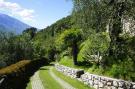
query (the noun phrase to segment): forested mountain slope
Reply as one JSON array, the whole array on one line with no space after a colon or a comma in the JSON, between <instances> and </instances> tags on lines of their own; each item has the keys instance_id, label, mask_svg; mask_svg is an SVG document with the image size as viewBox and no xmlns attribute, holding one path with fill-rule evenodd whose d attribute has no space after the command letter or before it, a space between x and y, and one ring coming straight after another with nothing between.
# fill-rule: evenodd
<instances>
[{"instance_id":1,"label":"forested mountain slope","mask_svg":"<svg viewBox=\"0 0 135 89\"><path fill-rule=\"evenodd\" d=\"M3 31L13 32L18 33L23 33L21 32L27 28L28 28L32 27L14 18L7 15L3 14L0 13L0 30Z\"/></svg>"}]
</instances>

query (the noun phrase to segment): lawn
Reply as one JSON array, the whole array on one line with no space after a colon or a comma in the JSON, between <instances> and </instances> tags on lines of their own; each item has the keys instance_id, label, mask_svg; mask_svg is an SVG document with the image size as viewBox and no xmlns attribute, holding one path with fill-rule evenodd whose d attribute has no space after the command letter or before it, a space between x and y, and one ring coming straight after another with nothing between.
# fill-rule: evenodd
<instances>
[{"instance_id":1,"label":"lawn","mask_svg":"<svg viewBox=\"0 0 135 89\"><path fill-rule=\"evenodd\" d=\"M88 86L79 81L68 76L65 76L63 73L59 72L54 68L52 70L56 75L57 76L65 81L70 84L77 89L94 89L92 88L91 88Z\"/></svg>"},{"instance_id":2,"label":"lawn","mask_svg":"<svg viewBox=\"0 0 135 89\"><path fill-rule=\"evenodd\" d=\"M73 59L67 56L64 56L61 60L60 58L59 64L67 66L72 68L81 69L85 69L83 70L88 71L88 69L89 69L91 65L88 64L83 62L82 60L78 60L79 65L74 65L73 63Z\"/></svg>"},{"instance_id":3,"label":"lawn","mask_svg":"<svg viewBox=\"0 0 135 89\"><path fill-rule=\"evenodd\" d=\"M38 69L39 73L39 75L44 87L46 88L44 89L63 89L61 85L54 79L52 77L49 72L50 69L52 69L52 72L57 76L62 79L66 82L68 83L77 89L93 89L89 87L90 86L85 85L81 82L68 76L66 76L62 73L57 71L54 67L53 68L49 68L53 66L45 66L43 66L45 67L41 67L39 71ZM29 82L26 89L32 89L31 84L31 82Z\"/></svg>"},{"instance_id":4,"label":"lawn","mask_svg":"<svg viewBox=\"0 0 135 89\"><path fill-rule=\"evenodd\" d=\"M42 67L39 71L40 71L40 74L39 75L44 87L46 88L44 89L62 89L62 88L57 81L54 80L49 73L49 70L50 66L44 66L46 67Z\"/></svg>"}]
</instances>

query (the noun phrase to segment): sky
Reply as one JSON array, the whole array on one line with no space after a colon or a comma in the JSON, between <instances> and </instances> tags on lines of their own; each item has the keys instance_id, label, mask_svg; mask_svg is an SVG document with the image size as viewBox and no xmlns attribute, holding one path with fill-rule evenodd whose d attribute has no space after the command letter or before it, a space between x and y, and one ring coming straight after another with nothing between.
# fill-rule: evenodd
<instances>
[{"instance_id":1,"label":"sky","mask_svg":"<svg viewBox=\"0 0 135 89\"><path fill-rule=\"evenodd\" d=\"M36 27L40 29L45 28L45 27L50 25L57 21L58 20L71 14L72 13L73 3L72 5L72 0L0 0L0 13L6 14L15 18L22 21L27 24L31 26Z\"/></svg>"}]
</instances>

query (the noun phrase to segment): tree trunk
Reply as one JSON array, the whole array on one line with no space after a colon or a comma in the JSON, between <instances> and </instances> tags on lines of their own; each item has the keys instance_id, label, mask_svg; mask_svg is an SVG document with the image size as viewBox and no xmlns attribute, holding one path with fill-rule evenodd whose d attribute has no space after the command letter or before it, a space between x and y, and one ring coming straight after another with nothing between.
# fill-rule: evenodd
<instances>
[{"instance_id":1,"label":"tree trunk","mask_svg":"<svg viewBox=\"0 0 135 89\"><path fill-rule=\"evenodd\" d=\"M75 41L72 47L72 52L74 65L77 65L78 64L77 60L78 52L78 46L76 42Z\"/></svg>"}]
</instances>

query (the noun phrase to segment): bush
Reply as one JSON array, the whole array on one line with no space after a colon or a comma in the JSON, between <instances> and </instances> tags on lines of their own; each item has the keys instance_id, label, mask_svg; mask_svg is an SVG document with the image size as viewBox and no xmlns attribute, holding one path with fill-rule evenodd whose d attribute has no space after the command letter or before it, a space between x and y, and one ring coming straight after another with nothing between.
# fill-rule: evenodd
<instances>
[{"instance_id":1,"label":"bush","mask_svg":"<svg viewBox=\"0 0 135 89\"><path fill-rule=\"evenodd\" d=\"M126 59L128 60L125 59L125 61L121 61L121 62L117 64L113 64L111 68L110 67L109 75L115 77L116 78L120 78L126 80L130 80L135 81L135 73L134 64L130 58Z\"/></svg>"},{"instance_id":2,"label":"bush","mask_svg":"<svg viewBox=\"0 0 135 89\"><path fill-rule=\"evenodd\" d=\"M104 33L97 33L90 36L86 41L82 43L80 49L81 47L79 54L78 58L80 59L78 60L82 60L87 61L93 63L99 63L101 60L103 56L105 56L107 50L109 46L109 38L108 34L103 32Z\"/></svg>"},{"instance_id":3,"label":"bush","mask_svg":"<svg viewBox=\"0 0 135 89\"><path fill-rule=\"evenodd\" d=\"M2 75L5 79L0 85L0 89L25 89L27 85L28 81L29 83L30 78L34 73L36 71L41 67L47 64L49 64L44 60L46 59L42 59L38 60L29 61L31 60L25 60L18 62L15 64L9 66L0 70L0 78Z\"/></svg>"}]
</instances>

